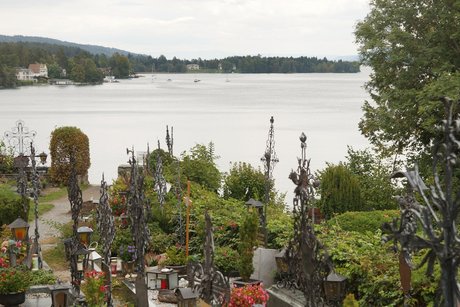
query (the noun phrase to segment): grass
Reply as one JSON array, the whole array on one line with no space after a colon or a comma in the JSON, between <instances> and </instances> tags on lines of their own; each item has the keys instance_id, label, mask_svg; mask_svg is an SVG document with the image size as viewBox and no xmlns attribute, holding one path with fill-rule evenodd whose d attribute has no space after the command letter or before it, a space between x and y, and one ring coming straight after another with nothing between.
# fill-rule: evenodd
<instances>
[{"instance_id":1,"label":"grass","mask_svg":"<svg viewBox=\"0 0 460 307\"><path fill-rule=\"evenodd\" d=\"M40 216L54 208L54 206L53 204L45 203L39 203L38 206L38 215ZM35 216L34 215L34 208L33 204L32 204L29 211L28 220L29 222L34 220Z\"/></svg>"},{"instance_id":2,"label":"grass","mask_svg":"<svg viewBox=\"0 0 460 307\"><path fill-rule=\"evenodd\" d=\"M40 196L39 198L39 202L41 203L45 203L53 201L61 198L67 195L67 190L65 187L63 187L59 188L50 190L50 192Z\"/></svg>"},{"instance_id":3,"label":"grass","mask_svg":"<svg viewBox=\"0 0 460 307\"><path fill-rule=\"evenodd\" d=\"M43 251L43 258L53 271L61 271L68 270L68 265L66 261L66 259L64 247L63 243L58 243L56 247Z\"/></svg>"}]
</instances>

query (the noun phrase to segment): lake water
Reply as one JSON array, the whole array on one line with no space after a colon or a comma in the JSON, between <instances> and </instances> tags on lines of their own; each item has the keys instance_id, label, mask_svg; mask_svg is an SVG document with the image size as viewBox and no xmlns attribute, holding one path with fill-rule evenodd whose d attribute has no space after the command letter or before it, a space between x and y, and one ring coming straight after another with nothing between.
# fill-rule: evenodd
<instances>
[{"instance_id":1,"label":"lake water","mask_svg":"<svg viewBox=\"0 0 460 307\"><path fill-rule=\"evenodd\" d=\"M0 137L6 131L10 131L18 119L22 119L27 127L38 132L35 139L36 150L49 152L50 133L54 128L62 126L76 126L89 136L91 156L90 183L99 183L103 171L109 180L116 177L117 165L127 163L126 148L134 146L136 151L145 151L147 142L155 149L159 139L163 149L167 149L165 142L165 125L174 126L174 155L189 149L197 143L206 144L212 140L215 144L216 154L221 157L217 162L221 171L227 171L231 162L244 161L263 168L260 159L265 151L271 115L275 120L275 149L280 162L275 166L274 173L276 188L282 192L288 191L289 199L294 186L287 177L291 169L296 167L300 149L299 135L304 131L307 136L307 154L311 159L312 171L323 168L326 162L336 163L344 159L348 144L358 149L367 148L368 142L358 131L358 122L362 115L361 106L368 97L362 86L369 78L369 70L365 69L360 73L352 74L168 74L146 75L140 78L94 86L36 86L0 91Z\"/></svg>"}]
</instances>

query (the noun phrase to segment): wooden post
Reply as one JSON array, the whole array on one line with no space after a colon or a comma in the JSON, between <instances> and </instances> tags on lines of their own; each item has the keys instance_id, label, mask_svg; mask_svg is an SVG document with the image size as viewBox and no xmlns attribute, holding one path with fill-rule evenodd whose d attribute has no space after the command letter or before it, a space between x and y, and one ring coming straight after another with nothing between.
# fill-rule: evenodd
<instances>
[{"instance_id":1,"label":"wooden post","mask_svg":"<svg viewBox=\"0 0 460 307\"><path fill-rule=\"evenodd\" d=\"M186 243L185 250L185 254L187 260L189 253L189 229L190 209L191 204L190 197L190 182L191 181L187 180L187 189L186 208L186 240L185 245Z\"/></svg>"}]
</instances>

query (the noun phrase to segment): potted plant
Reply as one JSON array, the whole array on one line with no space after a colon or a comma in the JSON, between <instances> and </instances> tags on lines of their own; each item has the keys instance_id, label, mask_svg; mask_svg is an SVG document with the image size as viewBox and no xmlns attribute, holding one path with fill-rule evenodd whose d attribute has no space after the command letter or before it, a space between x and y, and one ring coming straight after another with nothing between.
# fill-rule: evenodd
<instances>
[{"instance_id":1,"label":"potted plant","mask_svg":"<svg viewBox=\"0 0 460 307\"><path fill-rule=\"evenodd\" d=\"M0 304L3 304L5 306L16 306L25 302L25 291L29 288L31 279L30 275L30 271L25 267L21 266L15 267L6 267L0 268Z\"/></svg>"},{"instance_id":2,"label":"potted plant","mask_svg":"<svg viewBox=\"0 0 460 307\"><path fill-rule=\"evenodd\" d=\"M238 249L240 256L238 264L238 269L241 279L242 280L235 280L234 285L241 286L246 284L257 283L261 282L256 280L251 280L250 277L254 271L253 262L254 248L257 244L258 229L259 225L259 221L257 213L253 210L249 209L246 214L240 228L240 240L239 244Z\"/></svg>"},{"instance_id":3,"label":"potted plant","mask_svg":"<svg viewBox=\"0 0 460 307\"><path fill-rule=\"evenodd\" d=\"M175 246L170 246L166 251L166 258L161 264L171 269L177 270L179 274L186 274L186 259L185 252L182 248Z\"/></svg>"},{"instance_id":4,"label":"potted plant","mask_svg":"<svg viewBox=\"0 0 460 307\"><path fill-rule=\"evenodd\" d=\"M247 285L243 287L233 287L230 298L229 307L246 307L261 306L265 306L268 300L269 296L268 292L264 289L262 284L256 284L252 285Z\"/></svg>"},{"instance_id":5,"label":"potted plant","mask_svg":"<svg viewBox=\"0 0 460 307\"><path fill-rule=\"evenodd\" d=\"M122 261L122 268L123 274L132 274L134 270L135 252L135 247L131 245L121 245L119 249L118 256Z\"/></svg>"}]
</instances>

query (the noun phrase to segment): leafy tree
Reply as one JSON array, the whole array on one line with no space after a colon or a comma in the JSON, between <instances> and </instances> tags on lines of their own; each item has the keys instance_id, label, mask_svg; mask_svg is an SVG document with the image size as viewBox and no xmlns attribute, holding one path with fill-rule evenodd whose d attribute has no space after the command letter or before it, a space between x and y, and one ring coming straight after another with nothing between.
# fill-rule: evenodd
<instances>
[{"instance_id":1,"label":"leafy tree","mask_svg":"<svg viewBox=\"0 0 460 307\"><path fill-rule=\"evenodd\" d=\"M241 162L233 163L228 175L224 177L223 194L225 198L231 197L240 200L246 201L252 198L257 199L261 199L265 193L265 177L261 170L253 168L249 163Z\"/></svg>"},{"instance_id":2,"label":"leafy tree","mask_svg":"<svg viewBox=\"0 0 460 307\"><path fill-rule=\"evenodd\" d=\"M11 88L16 86L17 85L17 81L14 69L9 67L5 65L0 64L0 88Z\"/></svg>"},{"instance_id":3,"label":"leafy tree","mask_svg":"<svg viewBox=\"0 0 460 307\"><path fill-rule=\"evenodd\" d=\"M364 115L360 123L360 130L381 153L390 154L406 153L412 156L429 151L430 141L434 133L434 125L442 113L442 106L432 98L447 95L454 99L459 97L460 89L460 12L458 2L449 0L406 0L396 1L370 0L371 11L365 19L357 24L355 34L363 64L370 66L373 72L366 88L374 102L366 101L363 107Z\"/></svg>"},{"instance_id":4,"label":"leafy tree","mask_svg":"<svg viewBox=\"0 0 460 307\"><path fill-rule=\"evenodd\" d=\"M60 66L56 63L52 63L48 65L47 64L48 72L48 77L51 78L61 78L62 70Z\"/></svg>"},{"instance_id":5,"label":"leafy tree","mask_svg":"<svg viewBox=\"0 0 460 307\"><path fill-rule=\"evenodd\" d=\"M349 146L346 164L348 168L355 176L359 183L363 204L363 209L368 210L385 210L399 208L394 198L397 194L397 190L390 180L391 172L392 174L391 166L386 164L383 160L368 150L354 150Z\"/></svg>"},{"instance_id":6,"label":"leafy tree","mask_svg":"<svg viewBox=\"0 0 460 307\"><path fill-rule=\"evenodd\" d=\"M110 64L112 68L112 74L117 78L128 78L130 74L130 63L127 57L116 53L110 58Z\"/></svg>"},{"instance_id":7,"label":"leafy tree","mask_svg":"<svg viewBox=\"0 0 460 307\"><path fill-rule=\"evenodd\" d=\"M77 82L86 83L98 83L102 82L103 78L102 72L98 70L94 61L90 57L80 56L75 57L69 61L69 65L71 70L70 73L70 79Z\"/></svg>"},{"instance_id":8,"label":"leafy tree","mask_svg":"<svg viewBox=\"0 0 460 307\"><path fill-rule=\"evenodd\" d=\"M182 155L182 174L192 181L200 184L204 187L212 191L216 191L220 188L221 182L221 174L217 168L215 161L219 157L215 155L214 149L214 145L211 141L207 146L200 144L198 144L191 148L189 153L184 152Z\"/></svg>"},{"instance_id":9,"label":"leafy tree","mask_svg":"<svg viewBox=\"0 0 460 307\"><path fill-rule=\"evenodd\" d=\"M321 180L320 193L321 197L320 204L321 209L326 218L332 217L334 213L342 213L348 211L361 211L363 208L363 201L361 195L361 191L357 177L353 174L347 166L342 163L335 165L328 165L320 174L320 182Z\"/></svg>"},{"instance_id":10,"label":"leafy tree","mask_svg":"<svg viewBox=\"0 0 460 307\"><path fill-rule=\"evenodd\" d=\"M52 180L60 184L67 184L71 169L70 160L72 153L75 156L77 176L78 174L82 180L87 180L87 175L90 164L89 139L78 127L60 127L51 132L50 150L51 160L50 175Z\"/></svg>"}]
</instances>

